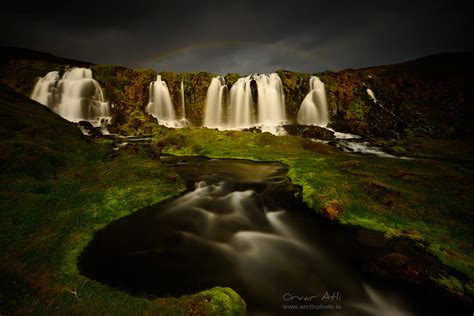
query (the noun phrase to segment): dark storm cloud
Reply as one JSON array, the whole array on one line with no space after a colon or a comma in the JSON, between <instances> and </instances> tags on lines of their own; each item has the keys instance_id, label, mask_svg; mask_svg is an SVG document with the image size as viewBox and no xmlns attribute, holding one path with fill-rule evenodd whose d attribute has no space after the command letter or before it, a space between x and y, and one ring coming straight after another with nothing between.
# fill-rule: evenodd
<instances>
[{"instance_id":1,"label":"dark storm cloud","mask_svg":"<svg viewBox=\"0 0 474 316\"><path fill-rule=\"evenodd\" d=\"M20 46L50 52L57 55L100 63L119 64L135 67L146 66L159 70L182 71L196 71L205 70L219 73L236 72L243 73L271 71L282 68L309 72L392 63L440 52L474 50L469 27L473 14L461 2L447 1L410 1L402 0L388 3L383 1L211 1L136 1L90 1L72 2L60 1L38 2L31 4L11 2L1 4L2 45Z\"/></svg>"}]
</instances>

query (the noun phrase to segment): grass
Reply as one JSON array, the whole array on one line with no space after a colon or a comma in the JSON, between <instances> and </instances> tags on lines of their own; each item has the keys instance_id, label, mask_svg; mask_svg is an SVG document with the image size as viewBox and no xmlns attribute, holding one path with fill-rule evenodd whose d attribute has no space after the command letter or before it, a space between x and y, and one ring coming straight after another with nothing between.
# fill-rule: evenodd
<instances>
[{"instance_id":1,"label":"grass","mask_svg":"<svg viewBox=\"0 0 474 316\"><path fill-rule=\"evenodd\" d=\"M388 237L405 237L416 241L441 260L446 265L466 275L469 280L474 280L474 249L473 226L471 213L474 208L473 197L473 172L430 160L406 160L367 156L337 152L333 147L292 136L278 137L265 133L261 134L232 131L222 132L206 129L191 130L184 129L171 131L163 136L156 137L155 142L165 147L163 152L176 155L200 155L216 158L232 158L249 159L257 161L280 161L289 166L289 176L293 183L301 186L304 201L317 212L321 212L331 205L339 205L342 211L338 219L342 224L359 226L383 232ZM467 280L464 285L466 293L469 293ZM442 286L448 282L439 282Z\"/></svg>"},{"instance_id":2,"label":"grass","mask_svg":"<svg viewBox=\"0 0 474 316\"><path fill-rule=\"evenodd\" d=\"M134 151L113 152L110 140L95 143L84 137L74 125L61 119L44 107L1 87L0 92L0 106L3 113L0 131L0 144L2 151L0 158L2 168L0 190L0 314L115 314L120 315L143 314L190 315L236 315L245 313L245 302L230 288L216 288L180 298L144 298L136 297L104 285L80 275L76 263L81 253L96 232L113 221L142 208L178 194L186 188L177 174L166 170L156 158L153 148L138 148Z\"/></svg>"}]
</instances>

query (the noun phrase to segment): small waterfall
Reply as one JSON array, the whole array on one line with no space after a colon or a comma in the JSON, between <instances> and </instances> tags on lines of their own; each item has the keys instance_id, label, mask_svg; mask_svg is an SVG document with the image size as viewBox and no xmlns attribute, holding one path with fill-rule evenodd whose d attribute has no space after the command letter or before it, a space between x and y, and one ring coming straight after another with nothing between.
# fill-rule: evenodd
<instances>
[{"instance_id":1,"label":"small waterfall","mask_svg":"<svg viewBox=\"0 0 474 316\"><path fill-rule=\"evenodd\" d=\"M366 91L368 95L374 102L375 103L377 103L377 100L376 100L374 92L369 88L367 88Z\"/></svg>"},{"instance_id":2,"label":"small waterfall","mask_svg":"<svg viewBox=\"0 0 474 316\"><path fill-rule=\"evenodd\" d=\"M279 127L286 123L286 117L285 102L282 83L280 77L275 73L270 74L255 74L240 78L235 83L230 90L229 95L229 103L227 109L227 119L225 119L224 110L226 108L224 100L225 83L222 77L213 78L210 86L208 90L204 126L209 127L215 127L223 129L240 129L254 127L277 134L281 133ZM256 85L256 91L258 96L255 101L252 94L252 84Z\"/></svg>"},{"instance_id":3,"label":"small waterfall","mask_svg":"<svg viewBox=\"0 0 474 316\"><path fill-rule=\"evenodd\" d=\"M303 125L307 125L326 126L329 121L328 116L328 110L325 89L324 83L316 76L311 76L310 81L310 90L309 92L303 101L297 115L297 122Z\"/></svg>"},{"instance_id":4,"label":"small waterfall","mask_svg":"<svg viewBox=\"0 0 474 316\"><path fill-rule=\"evenodd\" d=\"M58 71L49 72L45 77L39 79L34 88L30 98L46 106L62 117L70 121L75 122L83 120L89 121L98 127L102 123L110 121L110 107L107 101L105 102L102 90L98 82L94 80L90 69L82 68L72 68L67 70L61 78Z\"/></svg>"},{"instance_id":5,"label":"small waterfall","mask_svg":"<svg viewBox=\"0 0 474 316\"><path fill-rule=\"evenodd\" d=\"M203 126L213 128L222 128L223 124L223 114L224 98L227 88L224 78L220 76L213 78L207 92L206 101L206 106L205 113L204 122Z\"/></svg>"},{"instance_id":6,"label":"small waterfall","mask_svg":"<svg viewBox=\"0 0 474 316\"><path fill-rule=\"evenodd\" d=\"M165 81L161 80L161 75L157 75L157 80L150 83L149 92L149 102L145 110L157 119L159 124L169 127L177 128L183 126L183 122L177 121L176 114L174 108L167 85Z\"/></svg>"},{"instance_id":7,"label":"small waterfall","mask_svg":"<svg viewBox=\"0 0 474 316\"><path fill-rule=\"evenodd\" d=\"M184 87L184 83L182 79L181 82L181 99L182 115L182 119L184 119L186 118L185 105L185 100Z\"/></svg>"}]
</instances>

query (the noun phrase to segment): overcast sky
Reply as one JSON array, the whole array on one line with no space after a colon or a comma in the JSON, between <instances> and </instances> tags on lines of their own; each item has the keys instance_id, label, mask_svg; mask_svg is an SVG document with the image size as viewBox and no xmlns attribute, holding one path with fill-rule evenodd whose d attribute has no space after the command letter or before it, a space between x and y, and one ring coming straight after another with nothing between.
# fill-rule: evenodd
<instances>
[{"instance_id":1,"label":"overcast sky","mask_svg":"<svg viewBox=\"0 0 474 316\"><path fill-rule=\"evenodd\" d=\"M361 67L400 62L435 53L474 50L472 26L473 13L463 2L449 1L417 1L413 0L379 1L274 0L270 1L249 0L191 1L182 0L152 1L139 0L89 1L63 1L38 1L32 4L21 1L3 1L0 5L1 45L16 46L44 51L60 56L98 63L115 64L133 67L149 67L159 71L207 71L221 74L235 72L242 74L257 72L269 72L280 69L309 72Z\"/></svg>"}]
</instances>

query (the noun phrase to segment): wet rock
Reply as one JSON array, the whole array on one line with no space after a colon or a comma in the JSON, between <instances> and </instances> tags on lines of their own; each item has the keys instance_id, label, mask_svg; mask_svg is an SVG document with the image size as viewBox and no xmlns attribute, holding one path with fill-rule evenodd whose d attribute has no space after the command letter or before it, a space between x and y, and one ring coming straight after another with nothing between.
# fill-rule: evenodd
<instances>
[{"instance_id":1,"label":"wet rock","mask_svg":"<svg viewBox=\"0 0 474 316\"><path fill-rule=\"evenodd\" d=\"M100 127L94 127L90 132L90 136L95 137L103 137L103 135Z\"/></svg>"},{"instance_id":2,"label":"wet rock","mask_svg":"<svg viewBox=\"0 0 474 316\"><path fill-rule=\"evenodd\" d=\"M241 131L245 132L260 133L262 132L261 129L260 129L256 127L251 127L249 128L244 129Z\"/></svg>"},{"instance_id":3,"label":"wet rock","mask_svg":"<svg viewBox=\"0 0 474 316\"><path fill-rule=\"evenodd\" d=\"M401 279L421 284L427 282L428 278L422 265L412 258L403 254L397 252L393 252L379 257L368 265L368 269L380 276L384 277Z\"/></svg>"},{"instance_id":4,"label":"wet rock","mask_svg":"<svg viewBox=\"0 0 474 316\"><path fill-rule=\"evenodd\" d=\"M88 121L80 121L78 122L79 126L80 126L86 130L88 130L88 131L93 129L95 127Z\"/></svg>"},{"instance_id":5,"label":"wet rock","mask_svg":"<svg viewBox=\"0 0 474 316\"><path fill-rule=\"evenodd\" d=\"M286 131L289 135L297 136L301 136L307 138L313 138L323 140L329 140L334 139L334 132L325 128L317 126L308 126L296 124L292 124L290 125L285 125L283 126Z\"/></svg>"}]
</instances>

